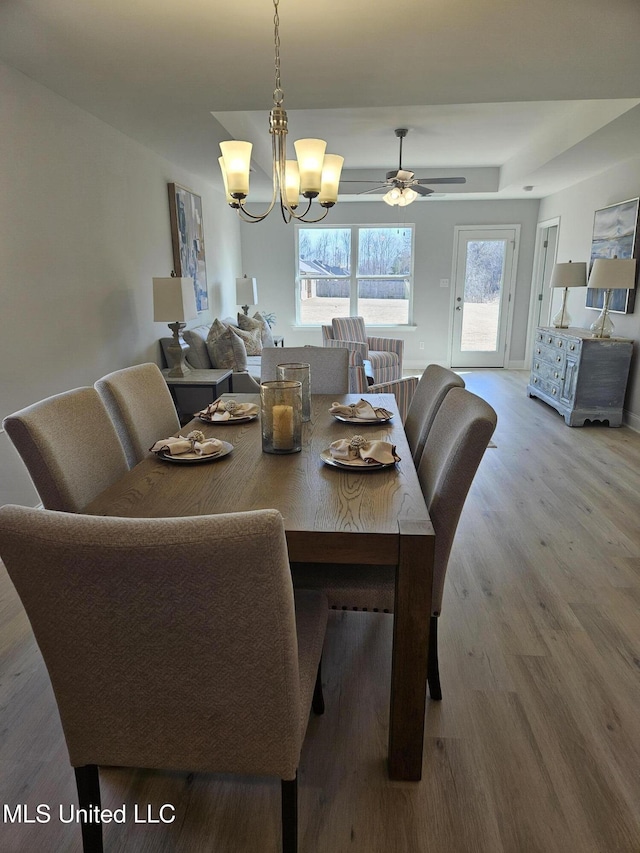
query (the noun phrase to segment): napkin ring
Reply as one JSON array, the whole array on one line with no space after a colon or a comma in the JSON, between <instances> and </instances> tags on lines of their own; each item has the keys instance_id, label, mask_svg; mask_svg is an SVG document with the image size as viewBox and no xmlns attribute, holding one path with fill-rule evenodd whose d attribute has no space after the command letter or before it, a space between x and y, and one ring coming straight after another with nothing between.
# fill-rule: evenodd
<instances>
[{"instance_id":1,"label":"napkin ring","mask_svg":"<svg viewBox=\"0 0 640 853\"><path fill-rule=\"evenodd\" d=\"M191 442L191 447L192 451L195 451L195 446L197 442L201 443L205 441L205 436L203 432L199 430L193 430L187 434L186 439Z\"/></svg>"},{"instance_id":2,"label":"napkin ring","mask_svg":"<svg viewBox=\"0 0 640 853\"><path fill-rule=\"evenodd\" d=\"M238 403L234 400L228 400L223 403L223 409L231 415L233 415L239 407Z\"/></svg>"},{"instance_id":3,"label":"napkin ring","mask_svg":"<svg viewBox=\"0 0 640 853\"><path fill-rule=\"evenodd\" d=\"M351 438L349 443L349 447L357 451L367 443L367 441L362 435L356 434Z\"/></svg>"}]
</instances>

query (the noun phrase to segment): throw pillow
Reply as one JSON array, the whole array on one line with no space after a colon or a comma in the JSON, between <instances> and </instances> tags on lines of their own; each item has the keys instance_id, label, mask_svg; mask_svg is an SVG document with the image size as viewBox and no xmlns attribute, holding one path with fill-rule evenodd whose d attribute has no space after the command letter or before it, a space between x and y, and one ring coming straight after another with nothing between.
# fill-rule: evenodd
<instances>
[{"instance_id":1,"label":"throw pillow","mask_svg":"<svg viewBox=\"0 0 640 853\"><path fill-rule=\"evenodd\" d=\"M271 347L275 346L275 343L271 329L268 323L264 317L259 311L254 314L254 319L260 321L262 324L262 341L263 347Z\"/></svg>"},{"instance_id":2,"label":"throw pillow","mask_svg":"<svg viewBox=\"0 0 640 853\"><path fill-rule=\"evenodd\" d=\"M247 368L247 354L243 340L237 335L233 328L224 325L220 320L216 319L210 328L206 343L210 359L214 368L231 369L236 372L245 372Z\"/></svg>"},{"instance_id":3,"label":"throw pillow","mask_svg":"<svg viewBox=\"0 0 640 853\"><path fill-rule=\"evenodd\" d=\"M247 356L257 356L262 354L262 345L261 330L259 327L251 330L245 330L241 327L232 326L231 328L235 334L241 338L245 345Z\"/></svg>"}]
</instances>

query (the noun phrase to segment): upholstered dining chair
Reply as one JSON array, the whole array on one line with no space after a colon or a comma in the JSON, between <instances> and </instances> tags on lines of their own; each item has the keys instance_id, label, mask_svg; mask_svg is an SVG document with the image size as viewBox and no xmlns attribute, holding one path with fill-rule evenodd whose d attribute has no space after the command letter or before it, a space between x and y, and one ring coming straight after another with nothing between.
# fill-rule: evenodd
<instances>
[{"instance_id":1,"label":"upholstered dining chair","mask_svg":"<svg viewBox=\"0 0 640 853\"><path fill-rule=\"evenodd\" d=\"M310 364L311 388L311 393L326 394L340 394L349 392L349 352L347 348L326 349L321 347L308 346L304 347L270 347L263 348L261 358L261 381L276 380L276 368L277 364L294 362Z\"/></svg>"},{"instance_id":2,"label":"upholstered dining chair","mask_svg":"<svg viewBox=\"0 0 640 853\"><path fill-rule=\"evenodd\" d=\"M96 382L95 387L103 400L123 446L129 467L133 467L147 455L151 446L159 439L165 438L180 430L180 423L173 400L160 370L155 363L146 363L112 372Z\"/></svg>"},{"instance_id":3,"label":"upholstered dining chair","mask_svg":"<svg viewBox=\"0 0 640 853\"><path fill-rule=\"evenodd\" d=\"M97 495L127 472L128 466L121 443L99 395L94 388L84 387L71 390L42 400L6 417L3 426L27 468L44 508L66 512L79 512Z\"/></svg>"},{"instance_id":4,"label":"upholstered dining chair","mask_svg":"<svg viewBox=\"0 0 640 853\"><path fill-rule=\"evenodd\" d=\"M470 486L497 423L496 413L487 402L463 388L454 388L448 392L435 417L418 468L418 476L435 533L435 550L431 607L428 670L428 685L431 698L438 700L442 698L438 661L438 619L441 612L445 580L450 554L459 520ZM292 564L294 585L324 590L333 609L393 612L395 591L395 571L393 566L359 566L324 564Z\"/></svg>"},{"instance_id":5,"label":"upholstered dining chair","mask_svg":"<svg viewBox=\"0 0 640 853\"><path fill-rule=\"evenodd\" d=\"M96 517L6 505L0 509L0 555L23 603L51 680L76 781L80 809L100 807L99 765L196 772L278 776L282 781L282 853L295 853L297 846L297 770L311 705L318 714L324 711L319 669L328 612L326 596L315 592L293 592L282 515L273 509L209 516L151 519ZM102 853L102 824L87 822L82 827L84 853Z\"/></svg>"},{"instance_id":6,"label":"upholstered dining chair","mask_svg":"<svg viewBox=\"0 0 640 853\"><path fill-rule=\"evenodd\" d=\"M421 458L425 442L439 408L447 394L453 387L465 387L464 380L454 372L437 364L429 364L422 374L412 397L404 423L405 432L411 449L414 462L417 466Z\"/></svg>"},{"instance_id":7,"label":"upholstered dining chair","mask_svg":"<svg viewBox=\"0 0 640 853\"><path fill-rule=\"evenodd\" d=\"M364 318L358 316L333 318L331 325L322 325L323 347L345 346L360 353L363 359L370 362L372 370L374 384L387 382L400 379L402 375L402 369L404 342L402 339L395 339L380 337L374 337L367 335ZM351 392L359 389L350 388Z\"/></svg>"}]
</instances>

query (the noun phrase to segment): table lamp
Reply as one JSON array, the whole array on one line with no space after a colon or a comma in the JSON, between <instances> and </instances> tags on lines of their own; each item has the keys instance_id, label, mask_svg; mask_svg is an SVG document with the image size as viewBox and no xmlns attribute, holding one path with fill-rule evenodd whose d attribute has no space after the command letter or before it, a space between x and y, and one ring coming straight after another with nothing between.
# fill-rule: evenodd
<instances>
[{"instance_id":1,"label":"table lamp","mask_svg":"<svg viewBox=\"0 0 640 853\"><path fill-rule=\"evenodd\" d=\"M635 281L636 259L620 259L616 257L604 259L594 259L587 287L605 290L602 312L590 328L595 338L607 338L612 336L614 329L614 325L609 316L609 306L612 289L624 289L629 290L635 288Z\"/></svg>"},{"instance_id":2,"label":"table lamp","mask_svg":"<svg viewBox=\"0 0 640 853\"><path fill-rule=\"evenodd\" d=\"M249 305L257 305L258 296L257 295L257 283L256 278L248 278L246 275L241 278L236 278L236 304L241 305L245 315L248 315Z\"/></svg>"},{"instance_id":3,"label":"table lamp","mask_svg":"<svg viewBox=\"0 0 640 853\"><path fill-rule=\"evenodd\" d=\"M566 307L568 288L573 287L583 287L587 285L586 266L586 262L581 262L573 263L570 261L566 263L555 263L549 286L552 288L564 288L562 302L562 306L559 312L552 318L551 322L554 327L563 329L569 327L571 319Z\"/></svg>"},{"instance_id":4,"label":"table lamp","mask_svg":"<svg viewBox=\"0 0 640 853\"><path fill-rule=\"evenodd\" d=\"M173 334L173 339L168 348L168 352L173 361L169 374L170 377L183 377L192 371L185 361L185 355L189 348L182 336L182 332L187 322L197 318L198 314L195 299L194 283L192 279L174 276L166 278L153 278L153 290L154 322L167 322Z\"/></svg>"}]
</instances>

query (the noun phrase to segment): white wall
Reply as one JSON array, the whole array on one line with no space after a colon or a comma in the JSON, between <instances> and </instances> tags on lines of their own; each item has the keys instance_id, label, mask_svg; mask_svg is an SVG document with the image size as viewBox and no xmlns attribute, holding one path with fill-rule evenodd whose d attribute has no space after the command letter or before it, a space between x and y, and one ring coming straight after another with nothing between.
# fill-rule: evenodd
<instances>
[{"instance_id":1,"label":"white wall","mask_svg":"<svg viewBox=\"0 0 640 853\"><path fill-rule=\"evenodd\" d=\"M440 287L440 279L451 279L454 225L522 224L513 325L509 358L512 365L521 366L525 359L525 346L534 244L539 201L529 199L508 201L447 201L417 202L403 210L390 207L381 201L340 203L329 212L326 222L332 225L364 223L373 224L415 223L414 310L415 331L380 331L381 335L405 338L405 365L412 369L434 362L447 364L449 356L449 323L451 311L451 291ZM275 210L263 223L241 225L243 273L257 277L260 307L277 315L276 333L285 336L285 345L321 344L321 332L307 328L295 329L295 305L294 288L295 266L293 225L285 225ZM420 341L425 342L425 350L419 350Z\"/></svg>"},{"instance_id":2,"label":"white wall","mask_svg":"<svg viewBox=\"0 0 640 853\"><path fill-rule=\"evenodd\" d=\"M557 262L589 260L593 227L594 211L611 204L640 196L640 157L623 163L599 175L562 192L549 196L540 203L540 222L560 216L557 256ZM640 429L640 373L638 369L638 345L640 341L640 299L638 294L634 314L611 314L615 327L615 334L632 339L636 342L625 404L625 421L636 429ZM574 326L588 328L600 313L585 307L585 295L582 289L569 290L568 309ZM553 312L560 308L560 293L555 298Z\"/></svg>"},{"instance_id":3,"label":"white wall","mask_svg":"<svg viewBox=\"0 0 640 853\"><path fill-rule=\"evenodd\" d=\"M0 418L43 397L93 382L107 372L136 363L160 360L158 339L170 330L152 321L152 276L167 276L173 267L168 205L167 182L178 182L202 196L210 311L202 314L200 323L235 310L234 281L240 270L240 229L220 192L12 69L0 63L0 125L4 130L0 155L0 203L2 211L0 230ZM0 502L34 503L38 500L23 466L5 433L0 435Z\"/></svg>"}]
</instances>

